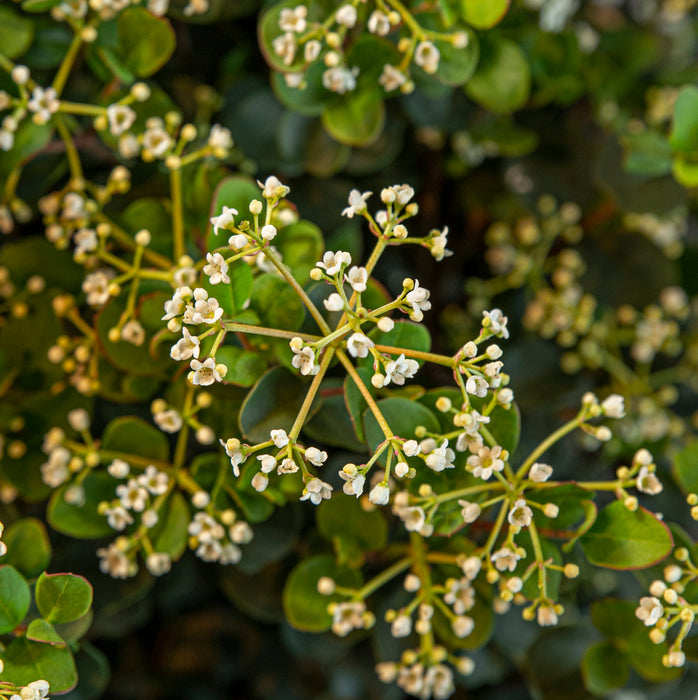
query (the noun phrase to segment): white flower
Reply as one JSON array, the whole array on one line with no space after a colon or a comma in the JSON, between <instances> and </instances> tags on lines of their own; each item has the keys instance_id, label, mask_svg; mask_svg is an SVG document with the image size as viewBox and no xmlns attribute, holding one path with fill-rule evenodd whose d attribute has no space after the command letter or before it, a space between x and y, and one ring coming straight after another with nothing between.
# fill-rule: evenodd
<instances>
[{"instance_id":1,"label":"white flower","mask_svg":"<svg viewBox=\"0 0 698 700\"><path fill-rule=\"evenodd\" d=\"M423 311L429 310L431 307L431 302L429 302L430 293L429 290L419 286L419 282L415 279L415 287L406 295L405 299L412 309L409 317L414 321L419 322L423 320Z\"/></svg>"},{"instance_id":2,"label":"white flower","mask_svg":"<svg viewBox=\"0 0 698 700\"><path fill-rule=\"evenodd\" d=\"M212 149L219 149L228 150L232 148L233 142L230 130L215 123L211 128L207 142Z\"/></svg>"},{"instance_id":3,"label":"white flower","mask_svg":"<svg viewBox=\"0 0 698 700\"><path fill-rule=\"evenodd\" d=\"M404 454L408 457L412 457L416 456L421 452L420 447L416 440L408 440L404 442L402 447Z\"/></svg>"},{"instance_id":4,"label":"white flower","mask_svg":"<svg viewBox=\"0 0 698 700\"><path fill-rule=\"evenodd\" d=\"M232 541L236 544L246 544L252 541L254 534L252 529L248 523L243 521L239 521L232 526L229 530L229 535Z\"/></svg>"},{"instance_id":5,"label":"white flower","mask_svg":"<svg viewBox=\"0 0 698 700\"><path fill-rule=\"evenodd\" d=\"M605 416L612 418L623 418L625 414L624 397L618 394L611 394L601 402L601 407Z\"/></svg>"},{"instance_id":6,"label":"white flower","mask_svg":"<svg viewBox=\"0 0 698 700\"><path fill-rule=\"evenodd\" d=\"M459 615L452 622L452 628L455 635L460 638L464 638L471 634L474 628L474 621L470 616Z\"/></svg>"},{"instance_id":7,"label":"white flower","mask_svg":"<svg viewBox=\"0 0 698 700\"><path fill-rule=\"evenodd\" d=\"M299 471L299 467L293 459L288 457L283 459L281 463L277 468L277 475L290 474L295 473Z\"/></svg>"},{"instance_id":8,"label":"white flower","mask_svg":"<svg viewBox=\"0 0 698 700\"><path fill-rule=\"evenodd\" d=\"M373 347L375 344L372 340L362 333L354 332L347 340L347 348L350 355L354 357L363 358L367 357L369 353L369 349Z\"/></svg>"},{"instance_id":9,"label":"white flower","mask_svg":"<svg viewBox=\"0 0 698 700\"><path fill-rule=\"evenodd\" d=\"M428 41L421 41L417 46L414 57L415 63L421 67L426 72L432 74L438 70L440 56L440 52L432 42Z\"/></svg>"},{"instance_id":10,"label":"white flower","mask_svg":"<svg viewBox=\"0 0 698 700\"><path fill-rule=\"evenodd\" d=\"M94 229L82 228L75 233L73 240L76 246L74 254L76 256L97 250L98 244L98 240Z\"/></svg>"},{"instance_id":11,"label":"white flower","mask_svg":"<svg viewBox=\"0 0 698 700\"><path fill-rule=\"evenodd\" d=\"M369 500L376 505L385 505L389 502L390 492L388 486L382 483L375 485L369 494Z\"/></svg>"},{"instance_id":12,"label":"white flower","mask_svg":"<svg viewBox=\"0 0 698 700\"><path fill-rule=\"evenodd\" d=\"M366 607L363 602L358 601L350 602L336 603L332 611L332 631L339 636L345 636L354 629L362 629L365 625L365 620L364 615L366 611Z\"/></svg>"},{"instance_id":13,"label":"white flower","mask_svg":"<svg viewBox=\"0 0 698 700\"><path fill-rule=\"evenodd\" d=\"M270 431L270 437L274 444L278 448L282 448L288 445L289 439L287 434L285 430L281 429L275 429Z\"/></svg>"},{"instance_id":14,"label":"white flower","mask_svg":"<svg viewBox=\"0 0 698 700\"><path fill-rule=\"evenodd\" d=\"M359 215L366 211L366 200L371 196L372 192L367 191L362 193L356 189L352 189L349 194L348 201L349 206L342 211L342 216L346 216L348 218L353 218L354 215Z\"/></svg>"},{"instance_id":15,"label":"white flower","mask_svg":"<svg viewBox=\"0 0 698 700\"><path fill-rule=\"evenodd\" d=\"M353 5L345 4L338 9L335 14L335 21L339 24L351 28L356 24L357 18L357 9Z\"/></svg>"},{"instance_id":16,"label":"white flower","mask_svg":"<svg viewBox=\"0 0 698 700\"><path fill-rule=\"evenodd\" d=\"M183 337L171 348L170 355L171 358L178 361L185 361L191 358L198 358L200 351L200 342L198 337L192 335L187 328L182 328Z\"/></svg>"},{"instance_id":17,"label":"white flower","mask_svg":"<svg viewBox=\"0 0 698 700\"><path fill-rule=\"evenodd\" d=\"M410 507L401 509L399 515L402 520L403 520L406 530L411 531L419 532L425 524L426 518L424 510L420 506Z\"/></svg>"},{"instance_id":18,"label":"white flower","mask_svg":"<svg viewBox=\"0 0 698 700\"><path fill-rule=\"evenodd\" d=\"M299 349L297 345L294 345L292 339L291 343L291 347L294 353L294 357L292 359L292 366L299 370L304 375L314 375L318 373L320 367L315 362L315 353L310 346L301 346Z\"/></svg>"},{"instance_id":19,"label":"white flower","mask_svg":"<svg viewBox=\"0 0 698 700\"><path fill-rule=\"evenodd\" d=\"M358 66L351 69L340 66L335 66L326 70L323 74L322 78L323 86L330 91L338 94L342 94L353 91L356 87L356 76L358 73Z\"/></svg>"},{"instance_id":20,"label":"white flower","mask_svg":"<svg viewBox=\"0 0 698 700\"><path fill-rule=\"evenodd\" d=\"M379 78L379 84L383 87L386 92L391 92L398 89L406 83L407 83L407 76L398 68L390 64L385 64L382 72Z\"/></svg>"},{"instance_id":21,"label":"white flower","mask_svg":"<svg viewBox=\"0 0 698 700\"><path fill-rule=\"evenodd\" d=\"M285 65L290 65L292 64L296 54L297 45L295 35L291 32L286 32L276 37L272 42L272 47L276 55L280 57Z\"/></svg>"},{"instance_id":22,"label":"white flower","mask_svg":"<svg viewBox=\"0 0 698 700\"><path fill-rule=\"evenodd\" d=\"M552 605L540 605L537 611L537 621L540 626L552 626L558 624L558 617Z\"/></svg>"},{"instance_id":23,"label":"white flower","mask_svg":"<svg viewBox=\"0 0 698 700\"><path fill-rule=\"evenodd\" d=\"M394 619L391 625L391 635L396 638L403 638L409 636L412 630L412 620L410 616L406 614L401 614Z\"/></svg>"},{"instance_id":24,"label":"white flower","mask_svg":"<svg viewBox=\"0 0 698 700\"><path fill-rule=\"evenodd\" d=\"M339 473L339 475L345 482L343 485L343 492L348 495L353 495L358 498L363 492L365 481L365 475L360 472L355 464L346 464Z\"/></svg>"},{"instance_id":25,"label":"white flower","mask_svg":"<svg viewBox=\"0 0 698 700\"><path fill-rule=\"evenodd\" d=\"M308 25L306 20L308 11L306 5L300 5L293 8L285 8L280 11L279 20L278 24L280 29L285 32L290 32L303 33Z\"/></svg>"},{"instance_id":26,"label":"white flower","mask_svg":"<svg viewBox=\"0 0 698 700\"><path fill-rule=\"evenodd\" d=\"M174 409L169 409L167 410L154 413L153 418L157 426L164 432L173 433L177 432L181 429L183 422L181 415Z\"/></svg>"},{"instance_id":27,"label":"white flower","mask_svg":"<svg viewBox=\"0 0 698 700\"><path fill-rule=\"evenodd\" d=\"M114 459L111 463L107 468L108 473L114 478L119 479L125 478L129 475L130 471L130 466L125 461L118 459Z\"/></svg>"},{"instance_id":28,"label":"white flower","mask_svg":"<svg viewBox=\"0 0 698 700\"><path fill-rule=\"evenodd\" d=\"M203 363L195 359L191 360L190 367L194 373L191 379L191 383L195 385L206 386L210 385L217 381L222 381L222 377L216 369L216 364L214 359L209 356Z\"/></svg>"},{"instance_id":29,"label":"white flower","mask_svg":"<svg viewBox=\"0 0 698 700\"><path fill-rule=\"evenodd\" d=\"M300 500L310 500L313 505L317 505L324 499L330 499L333 487L327 483L322 481L318 478L312 478L306 485L300 498Z\"/></svg>"},{"instance_id":30,"label":"white flower","mask_svg":"<svg viewBox=\"0 0 698 700\"><path fill-rule=\"evenodd\" d=\"M227 274L228 268L228 264L220 253L212 253L208 252L206 257L208 264L204 266L203 273L209 276L209 280L212 285L216 285L222 282L226 284L230 283L230 279Z\"/></svg>"},{"instance_id":31,"label":"white flower","mask_svg":"<svg viewBox=\"0 0 698 700\"><path fill-rule=\"evenodd\" d=\"M329 295L327 299L323 300L323 304L328 311L336 312L344 309L344 302L340 294L335 292Z\"/></svg>"},{"instance_id":32,"label":"white flower","mask_svg":"<svg viewBox=\"0 0 698 700\"><path fill-rule=\"evenodd\" d=\"M121 531L134 522L134 520L130 513L121 505L116 505L105 510L104 513L107 517L107 521L110 527L116 530Z\"/></svg>"},{"instance_id":33,"label":"white flower","mask_svg":"<svg viewBox=\"0 0 698 700\"><path fill-rule=\"evenodd\" d=\"M205 323L210 325L215 323L223 316L223 309L221 308L217 299L213 297L198 299L194 302L193 310L194 310L190 320L187 320L185 314L185 321L195 325Z\"/></svg>"},{"instance_id":34,"label":"white flower","mask_svg":"<svg viewBox=\"0 0 698 700\"><path fill-rule=\"evenodd\" d=\"M132 566L131 562L127 556L115 543L111 543L107 548L101 548L96 551L100 559L100 569L103 573L108 574L114 578L127 578L135 573Z\"/></svg>"},{"instance_id":35,"label":"white flower","mask_svg":"<svg viewBox=\"0 0 698 700\"><path fill-rule=\"evenodd\" d=\"M391 28L390 20L387 15L379 10L374 10L371 14L368 20L367 27L370 33L380 36L385 36L390 32Z\"/></svg>"},{"instance_id":36,"label":"white flower","mask_svg":"<svg viewBox=\"0 0 698 700\"><path fill-rule=\"evenodd\" d=\"M320 41L314 39L309 41L305 44L304 53L304 58L307 63L312 63L320 54L322 49L322 45Z\"/></svg>"},{"instance_id":37,"label":"white flower","mask_svg":"<svg viewBox=\"0 0 698 700\"><path fill-rule=\"evenodd\" d=\"M121 505L126 509L133 510L137 512L141 512L145 509L148 496L148 491L135 479L130 479L127 483L116 486L116 493L120 500Z\"/></svg>"},{"instance_id":38,"label":"white flower","mask_svg":"<svg viewBox=\"0 0 698 700\"><path fill-rule=\"evenodd\" d=\"M238 478L240 474L238 465L245 461L245 458L240 448L240 441L235 438L230 438L225 443L222 439L218 441L224 448L227 455L230 459L234 474Z\"/></svg>"},{"instance_id":39,"label":"white flower","mask_svg":"<svg viewBox=\"0 0 698 700\"><path fill-rule=\"evenodd\" d=\"M648 466L642 466L636 478L636 487L640 492L655 495L659 493L663 490L663 486L657 477L655 473L649 471Z\"/></svg>"},{"instance_id":40,"label":"white flower","mask_svg":"<svg viewBox=\"0 0 698 700\"><path fill-rule=\"evenodd\" d=\"M494 553L491 558L495 566L498 571L506 571L504 570L514 571L520 558L519 554L506 547L503 548Z\"/></svg>"},{"instance_id":41,"label":"white flower","mask_svg":"<svg viewBox=\"0 0 698 700\"><path fill-rule=\"evenodd\" d=\"M410 379L414 377L419 367L418 361L411 359L406 359L403 353L399 357L386 363L385 368L385 378L383 382L383 386L387 386L391 381L397 385L404 385L406 379Z\"/></svg>"},{"instance_id":42,"label":"white flower","mask_svg":"<svg viewBox=\"0 0 698 700\"><path fill-rule=\"evenodd\" d=\"M329 276L333 276L339 273L343 267L351 264L351 256L348 252L340 251L335 252L329 251L325 251L322 261L317 262L316 266L325 270L326 274Z\"/></svg>"},{"instance_id":43,"label":"white flower","mask_svg":"<svg viewBox=\"0 0 698 700\"><path fill-rule=\"evenodd\" d=\"M143 147L153 158L164 158L167 153L173 145L172 139L168 132L161 126L154 126L147 128L143 136Z\"/></svg>"},{"instance_id":44,"label":"white flower","mask_svg":"<svg viewBox=\"0 0 698 700\"><path fill-rule=\"evenodd\" d=\"M152 552L146 557L146 567L153 576L160 576L168 573L171 569L172 564L170 556L166 553Z\"/></svg>"},{"instance_id":45,"label":"white flower","mask_svg":"<svg viewBox=\"0 0 698 700\"><path fill-rule=\"evenodd\" d=\"M270 175L264 183L257 181L258 185L263 188L263 196L267 199L283 198L287 196L290 191L289 187L282 184L276 176Z\"/></svg>"},{"instance_id":46,"label":"white flower","mask_svg":"<svg viewBox=\"0 0 698 700\"><path fill-rule=\"evenodd\" d=\"M352 266L345 275L345 279L350 285L355 292L361 293L367 290L368 272L365 267Z\"/></svg>"},{"instance_id":47,"label":"white flower","mask_svg":"<svg viewBox=\"0 0 698 700\"><path fill-rule=\"evenodd\" d=\"M511 525L521 527L528 527L530 524L532 519L533 513L531 509L526 503L525 499L517 499L515 502L508 515L508 521Z\"/></svg>"},{"instance_id":48,"label":"white flower","mask_svg":"<svg viewBox=\"0 0 698 700\"><path fill-rule=\"evenodd\" d=\"M491 448L487 446L481 446L477 453L468 457L467 462L469 469L475 477L480 478L486 481L491 477L493 472L501 472L504 467L504 462L501 458L502 450L502 446L495 446Z\"/></svg>"},{"instance_id":49,"label":"white flower","mask_svg":"<svg viewBox=\"0 0 698 700\"><path fill-rule=\"evenodd\" d=\"M539 483L545 482L552 474L553 470L551 466L543 463L534 463L531 467L528 476L530 480Z\"/></svg>"},{"instance_id":50,"label":"white flower","mask_svg":"<svg viewBox=\"0 0 698 700\"><path fill-rule=\"evenodd\" d=\"M120 136L130 129L136 119L136 114L133 109L126 105L113 104L106 108L106 115L108 120L110 132L113 136Z\"/></svg>"},{"instance_id":51,"label":"white flower","mask_svg":"<svg viewBox=\"0 0 698 700\"><path fill-rule=\"evenodd\" d=\"M110 298L109 287L111 280L111 276L109 272L103 271L97 271L87 275L82 285L82 289L87 296L87 303L91 306L101 306L107 302Z\"/></svg>"},{"instance_id":52,"label":"white flower","mask_svg":"<svg viewBox=\"0 0 698 700\"><path fill-rule=\"evenodd\" d=\"M455 459L455 454L453 450L448 447L448 440L444 440L440 446L432 451L427 456L425 462L428 467L437 472L442 471L447 468L454 468L453 460Z\"/></svg>"},{"instance_id":53,"label":"white flower","mask_svg":"<svg viewBox=\"0 0 698 700\"><path fill-rule=\"evenodd\" d=\"M469 502L463 499L459 499L458 503L462 508L461 512L463 519L466 524L469 524L475 521L481 513L481 506L477 503Z\"/></svg>"},{"instance_id":54,"label":"white flower","mask_svg":"<svg viewBox=\"0 0 698 700\"><path fill-rule=\"evenodd\" d=\"M212 562L219 561L223 553L223 547L219 540L209 540L211 541L202 542L195 551L196 556L206 562ZM226 563L234 563L234 556L231 552L232 558L230 562L226 558Z\"/></svg>"},{"instance_id":55,"label":"white flower","mask_svg":"<svg viewBox=\"0 0 698 700\"><path fill-rule=\"evenodd\" d=\"M234 224L234 217L239 213L236 209L223 206L221 214L210 218L210 222L213 226L214 234L217 235L220 229L231 230L232 224Z\"/></svg>"},{"instance_id":56,"label":"white flower","mask_svg":"<svg viewBox=\"0 0 698 700\"><path fill-rule=\"evenodd\" d=\"M466 390L468 393L482 398L486 396L489 385L487 381L482 377L473 375L466 380Z\"/></svg>"},{"instance_id":57,"label":"white flower","mask_svg":"<svg viewBox=\"0 0 698 700\"><path fill-rule=\"evenodd\" d=\"M260 466L261 472L266 474L270 473L276 469L277 465L277 461L275 457L271 455L267 454L258 455L256 459L260 461Z\"/></svg>"},{"instance_id":58,"label":"white flower","mask_svg":"<svg viewBox=\"0 0 698 700\"><path fill-rule=\"evenodd\" d=\"M38 86L32 91L32 97L27 104L27 109L31 112L35 113L39 123L47 123L51 118L52 114L56 113L61 105L55 89L51 87L44 89Z\"/></svg>"},{"instance_id":59,"label":"white flower","mask_svg":"<svg viewBox=\"0 0 698 700\"><path fill-rule=\"evenodd\" d=\"M145 340L145 330L139 321L135 319L131 319L122 328L120 336L122 340L136 346L141 346Z\"/></svg>"},{"instance_id":60,"label":"white flower","mask_svg":"<svg viewBox=\"0 0 698 700\"><path fill-rule=\"evenodd\" d=\"M649 597L642 597L640 600L640 605L635 612L636 617L639 619L648 627L655 625L664 614L664 609L659 599L653 596Z\"/></svg>"},{"instance_id":61,"label":"white flower","mask_svg":"<svg viewBox=\"0 0 698 700\"><path fill-rule=\"evenodd\" d=\"M14 144L15 137L13 132L6 129L0 129L0 150L4 151L8 151L12 149Z\"/></svg>"},{"instance_id":62,"label":"white flower","mask_svg":"<svg viewBox=\"0 0 698 700\"><path fill-rule=\"evenodd\" d=\"M445 257L453 255L453 251L446 249L448 232L448 227L444 227L443 231L432 237L429 242L431 254L437 261L441 261Z\"/></svg>"},{"instance_id":63,"label":"white flower","mask_svg":"<svg viewBox=\"0 0 698 700\"><path fill-rule=\"evenodd\" d=\"M318 448L312 447L308 447L305 452L305 456L306 460L316 466L322 466L328 457L327 452L319 450Z\"/></svg>"},{"instance_id":64,"label":"white flower","mask_svg":"<svg viewBox=\"0 0 698 700\"><path fill-rule=\"evenodd\" d=\"M263 226L260 233L262 237L265 241L270 241L274 239L277 234L277 228L273 225L270 224Z\"/></svg>"},{"instance_id":65,"label":"white flower","mask_svg":"<svg viewBox=\"0 0 698 700\"><path fill-rule=\"evenodd\" d=\"M223 526L219 523L210 515L203 511L198 511L194 516L188 527L188 533L202 543L211 542L215 540L219 540L224 536L225 532Z\"/></svg>"},{"instance_id":66,"label":"white flower","mask_svg":"<svg viewBox=\"0 0 698 700\"><path fill-rule=\"evenodd\" d=\"M252 479L251 484L255 490L261 493L265 490L268 485L269 481L268 477L264 474L262 472L258 472Z\"/></svg>"},{"instance_id":67,"label":"white flower","mask_svg":"<svg viewBox=\"0 0 698 700\"><path fill-rule=\"evenodd\" d=\"M483 311L483 319L482 324L483 328L488 328L493 335L506 339L510 336L507 327L508 318L502 314L500 309L496 308L490 311Z\"/></svg>"},{"instance_id":68,"label":"white flower","mask_svg":"<svg viewBox=\"0 0 698 700\"><path fill-rule=\"evenodd\" d=\"M158 470L154 465L148 465L144 473L137 477L137 482L149 491L152 495L162 495L167 492L170 480L167 474Z\"/></svg>"}]
</instances>

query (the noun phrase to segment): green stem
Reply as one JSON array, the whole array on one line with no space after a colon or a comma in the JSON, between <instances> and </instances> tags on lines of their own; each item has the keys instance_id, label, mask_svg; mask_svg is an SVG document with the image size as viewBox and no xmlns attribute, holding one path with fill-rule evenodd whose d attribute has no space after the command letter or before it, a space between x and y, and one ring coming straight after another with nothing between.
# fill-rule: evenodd
<instances>
[{"instance_id":1,"label":"green stem","mask_svg":"<svg viewBox=\"0 0 698 700\"><path fill-rule=\"evenodd\" d=\"M78 153L72 140L72 136L61 115L57 114L53 117L53 121L65 145L71 176L75 180L83 180L83 172Z\"/></svg>"},{"instance_id":2,"label":"green stem","mask_svg":"<svg viewBox=\"0 0 698 700\"><path fill-rule=\"evenodd\" d=\"M287 331L279 329L251 325L232 322L225 322L225 327L227 331L238 333L246 333L272 337L284 338L289 340L295 337L299 337L306 342L314 342L320 340L320 336L305 334L293 331Z\"/></svg>"},{"instance_id":3,"label":"green stem","mask_svg":"<svg viewBox=\"0 0 698 700\"><path fill-rule=\"evenodd\" d=\"M508 508L508 503L504 501L498 515L491 532L485 545L484 549L488 557L501 530L502 525L507 514Z\"/></svg>"},{"instance_id":4,"label":"green stem","mask_svg":"<svg viewBox=\"0 0 698 700\"><path fill-rule=\"evenodd\" d=\"M66 83L78 53L82 45L83 41L80 33L78 31L74 36L53 81L52 86L56 91L57 95L60 96Z\"/></svg>"},{"instance_id":5,"label":"green stem","mask_svg":"<svg viewBox=\"0 0 698 700\"><path fill-rule=\"evenodd\" d=\"M289 434L289 442L295 442L306 419L314 399L334 354L334 348L328 348L325 352L322 359L318 373L315 375L297 415Z\"/></svg>"},{"instance_id":6,"label":"green stem","mask_svg":"<svg viewBox=\"0 0 698 700\"><path fill-rule=\"evenodd\" d=\"M529 528L529 532L534 551L534 553L538 566L538 585L542 598L547 598L547 582L542 547L535 523L532 519Z\"/></svg>"},{"instance_id":7,"label":"green stem","mask_svg":"<svg viewBox=\"0 0 698 700\"><path fill-rule=\"evenodd\" d=\"M386 439L390 440L395 437L386 420L376 403L373 397L344 351L338 350L336 355L345 368L365 400L379 425Z\"/></svg>"},{"instance_id":8,"label":"green stem","mask_svg":"<svg viewBox=\"0 0 698 700\"><path fill-rule=\"evenodd\" d=\"M500 483L486 483L481 485L468 487L448 492L436 497L434 501L437 505L445 502L485 491L490 491L505 490L505 486Z\"/></svg>"},{"instance_id":9,"label":"green stem","mask_svg":"<svg viewBox=\"0 0 698 700\"><path fill-rule=\"evenodd\" d=\"M61 100L60 103L59 112L76 115L97 116L103 115L106 108L94 105L77 103L69 101Z\"/></svg>"},{"instance_id":10,"label":"green stem","mask_svg":"<svg viewBox=\"0 0 698 700\"><path fill-rule=\"evenodd\" d=\"M578 414L575 418L563 425L550 435L537 446L517 471L516 476L519 480L523 476L538 458L563 437L581 425L584 421L582 414Z\"/></svg>"},{"instance_id":11,"label":"green stem","mask_svg":"<svg viewBox=\"0 0 698 700\"><path fill-rule=\"evenodd\" d=\"M394 355L403 355L414 359L432 363L451 368L455 368L456 362L453 357L448 357L443 355L394 346L378 345L374 345L375 349L382 353Z\"/></svg>"},{"instance_id":12,"label":"green stem","mask_svg":"<svg viewBox=\"0 0 698 700\"><path fill-rule=\"evenodd\" d=\"M183 210L181 172L180 168L174 168L170 170L170 184L172 208L172 213L174 244L174 257L177 262L186 252L185 244Z\"/></svg>"},{"instance_id":13,"label":"green stem","mask_svg":"<svg viewBox=\"0 0 698 700\"><path fill-rule=\"evenodd\" d=\"M406 557L396 562L368 582L356 592L356 597L364 599L388 582L410 567L412 562L411 557Z\"/></svg>"}]
</instances>

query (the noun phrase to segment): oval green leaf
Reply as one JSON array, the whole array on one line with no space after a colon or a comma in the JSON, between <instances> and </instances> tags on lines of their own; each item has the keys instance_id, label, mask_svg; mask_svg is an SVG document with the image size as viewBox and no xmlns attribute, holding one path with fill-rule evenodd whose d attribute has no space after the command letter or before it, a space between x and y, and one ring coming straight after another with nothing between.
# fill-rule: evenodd
<instances>
[{"instance_id":1,"label":"oval green leaf","mask_svg":"<svg viewBox=\"0 0 698 700\"><path fill-rule=\"evenodd\" d=\"M510 0L461 0L461 15L464 21L477 29L488 29L494 27L502 21L508 10L510 5Z\"/></svg>"},{"instance_id":2,"label":"oval green leaf","mask_svg":"<svg viewBox=\"0 0 698 700\"><path fill-rule=\"evenodd\" d=\"M353 146L365 146L370 144L378 138L383 128L385 121L385 106L382 94L376 90L370 90L354 91L346 94L334 104L328 107L322 114L322 121L329 134L341 143Z\"/></svg>"},{"instance_id":3,"label":"oval green leaf","mask_svg":"<svg viewBox=\"0 0 698 700\"><path fill-rule=\"evenodd\" d=\"M73 574L49 574L43 573L37 581L35 591L36 603L40 613L50 623L65 623L74 621L86 614L92 603L93 594L92 587L84 577Z\"/></svg>"},{"instance_id":4,"label":"oval green leaf","mask_svg":"<svg viewBox=\"0 0 698 700\"><path fill-rule=\"evenodd\" d=\"M13 566L26 578L32 578L36 576L47 568L51 558L51 547L44 524L36 518L26 518L15 522L7 528L3 536L3 540L7 547L7 552L5 556L0 558L0 564L5 564Z\"/></svg>"},{"instance_id":5,"label":"oval green leaf","mask_svg":"<svg viewBox=\"0 0 698 700\"><path fill-rule=\"evenodd\" d=\"M23 620L29 609L31 598L28 584L19 572L11 566L3 565L0 569L0 634L6 634L12 632Z\"/></svg>"},{"instance_id":6,"label":"oval green leaf","mask_svg":"<svg viewBox=\"0 0 698 700\"><path fill-rule=\"evenodd\" d=\"M579 540L583 550L589 561L595 565L613 569L640 569L650 567L668 556L673 546L673 539L667 525L643 508L633 511L628 510L621 501L615 501L601 510L592 526Z\"/></svg>"},{"instance_id":7,"label":"oval green leaf","mask_svg":"<svg viewBox=\"0 0 698 700\"><path fill-rule=\"evenodd\" d=\"M0 654L0 658L4 663L2 680L20 686L25 686L38 679L44 679L50 684L51 694L66 692L74 687L77 681L77 674L73 657L71 651L66 647L59 647L44 643L31 641L25 637L20 637L11 642L7 648Z\"/></svg>"}]
</instances>

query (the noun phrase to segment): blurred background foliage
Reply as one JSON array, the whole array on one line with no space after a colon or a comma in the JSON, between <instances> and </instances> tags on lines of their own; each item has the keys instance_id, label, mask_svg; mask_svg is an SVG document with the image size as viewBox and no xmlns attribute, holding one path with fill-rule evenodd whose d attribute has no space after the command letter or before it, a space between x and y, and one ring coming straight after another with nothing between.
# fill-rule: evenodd
<instances>
[{"instance_id":1,"label":"blurred background foliage","mask_svg":"<svg viewBox=\"0 0 698 700\"><path fill-rule=\"evenodd\" d=\"M595 297L598 317L624 304L643 309L671 284L698 295L698 236L695 221L695 188L698 184L698 99L697 82L695 2L666 0L513 2L494 20L472 18L469 2L442 2L443 22L468 20L480 56L453 86L416 73L414 93L377 100L357 114L379 114L366 129L343 128L343 107L308 74L309 90L295 91L262 58L264 16L274 3L254 0L212 0L208 13L188 18L174 0L169 13L172 31L152 61L108 32L84 52L70 78L69 95L75 101L111 102L134 76L152 76L153 95L139 119L177 105L186 121L202 126L214 121L230 129L236 146L224 164L199 166L187 176L184 199L187 227L202 227L217 184L231 170L263 179L272 172L290 185L298 211L321 228L328 249L346 249L358 258L366 242L359 226L340 217L349 189L377 191L395 182L408 182L417 190L421 214L411 225L416 236L448 224L453 255L437 267L426 250L395 253L376 273L393 293L416 270L436 309L425 320L437 349L452 354L477 331L484 300L492 300L509 315L512 336L506 364L523 418L522 455L567 417L584 391L615 387L605 368L580 361L571 373L563 347L525 326L525 309L536 289L528 278L498 288L487 254L492 223L546 218L542 196L579 205L582 240L572 241L587 264L580 285ZM157 581L144 570L128 582L115 581L99 573L94 541L78 541L48 529L53 552L51 570L80 572L94 585L94 617L86 639L100 651L76 660L82 681L65 697L76 700L99 697L110 672L104 698L259 698L284 700L404 697L399 688L383 686L374 676L374 657L395 657L395 642L379 624L375 634L356 632L344 639L295 631L285 620L282 602L283 583L298 560L328 550L309 510L293 502L259 524L239 566L214 569L188 552L170 574ZM0 474L30 498L0 505L4 523L25 515L43 519L48 491L38 476L43 435L51 426L65 426L69 408L90 407L96 435L116 416L134 415L150 421L148 403L161 384L152 374L129 374L105 345L101 391L96 396L48 391L64 374L45 357L60 329L49 302L58 289L79 295L82 274L67 252L56 251L42 239L42 224L34 217L3 238L0 260L20 290L38 267L47 281L47 291L28 297L29 316L15 319L5 312L0 330L0 375L14 375L12 399L0 405L0 427L6 439ZM644 671L647 648L620 628L610 631L597 624L599 598L639 599L653 575L586 568L575 581L562 581L561 596L567 610L562 626L544 630L523 621L516 609L496 621L489 644L473 653L475 673L460 682L455 697L560 700L593 697L584 683L582 659L592 643L614 659L624 692L596 687L600 697L685 699L698 697L696 665L655 678ZM695 433L696 379L679 382L672 411L686 426L649 439L645 434L616 437L599 455L568 439L548 456L562 478L607 476L610 462L647 443L658 457L666 488L653 504L696 536L680 490L668 477L674 454ZM35 11L40 3L0 3L0 51L29 66L41 85L58 67L72 38L71 28ZM65 154L46 128L32 126L26 148L0 157L0 178L6 178L20 158L26 162L17 195L28 203L63 183L68 174ZM152 164L135 162L130 192L111 207L125 230L151 229L157 251L157 229L167 230L166 188ZM100 181L119 161L88 122L76 133L86 178ZM443 370L431 366L420 381L435 386L448 382ZM566 244L557 238L535 263L540 266ZM238 407L246 391L226 392L227 406ZM27 455L11 457L12 441L24 442ZM397 584L384 606L396 607L402 592ZM691 461L685 473L696 484L698 461ZM352 454L336 450L332 457L339 466ZM357 46L354 55L358 62L372 48ZM221 435L223 417L207 420ZM12 91L8 76L1 73L0 88Z\"/></svg>"}]
</instances>

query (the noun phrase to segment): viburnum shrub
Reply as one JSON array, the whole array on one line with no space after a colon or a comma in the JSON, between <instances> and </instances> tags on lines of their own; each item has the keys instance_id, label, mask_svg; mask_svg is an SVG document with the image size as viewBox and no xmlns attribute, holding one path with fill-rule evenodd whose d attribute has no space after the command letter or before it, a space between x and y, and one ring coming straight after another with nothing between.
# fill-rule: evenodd
<instances>
[{"instance_id":1,"label":"viburnum shrub","mask_svg":"<svg viewBox=\"0 0 698 700\"><path fill-rule=\"evenodd\" d=\"M216 671L240 662L225 645L206 655L188 637L167 648L197 604L223 616L218 588L237 609L243 655L253 653L249 619L280 625L266 638L278 657L303 659L348 697L383 697L364 668L413 697L439 698L500 683L518 666L536 698L565 698L674 681L673 697L692 697L698 603L698 507L696 247L688 225L698 146L698 93L661 39L694 32L693 4L592 3L587 15L572 1L402 3L397 0L267 3L256 21L256 2L85 0L25 0L0 5L1 128L0 373L0 570L0 698L32 700L70 691L70 697L156 697L151 685L131 685L125 649L158 611L174 621L157 639L184 668L198 655L213 657ZM569 120L592 108L605 145L607 200L580 187L579 205L536 158L537 143L550 135L550 110L570 104ZM650 45L672 57L628 67L631 84L643 70L654 75L646 120L599 45L627 57ZM216 46L238 39L218 77L207 64L187 66L176 48L212 37ZM275 96L247 65L255 20ZM163 694L179 694L177 667L154 672ZM211 697L244 697L225 674ZM635 183L648 200L667 199L651 213L627 191ZM325 633L325 648L298 632ZM297 671L279 661L281 683ZM206 81L219 78L227 104ZM302 697L320 697L308 680ZM501 161L501 179L485 160ZM484 264L471 262L478 243Z\"/></svg>"}]
</instances>

